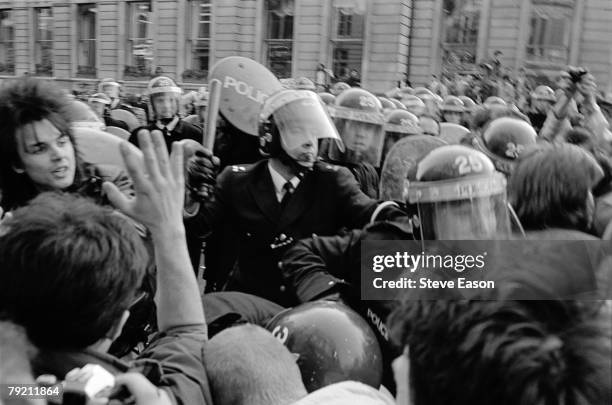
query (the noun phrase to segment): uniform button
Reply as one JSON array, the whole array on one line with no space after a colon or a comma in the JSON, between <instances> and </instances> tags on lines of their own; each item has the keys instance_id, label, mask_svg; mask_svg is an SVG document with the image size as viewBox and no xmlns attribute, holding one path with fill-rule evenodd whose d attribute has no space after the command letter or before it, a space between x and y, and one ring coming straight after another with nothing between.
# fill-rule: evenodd
<instances>
[{"instance_id":1,"label":"uniform button","mask_svg":"<svg viewBox=\"0 0 612 405\"><path fill-rule=\"evenodd\" d=\"M281 285L279 289L280 289L281 292L285 292L286 288L284 285Z\"/></svg>"},{"instance_id":2,"label":"uniform button","mask_svg":"<svg viewBox=\"0 0 612 405\"><path fill-rule=\"evenodd\" d=\"M279 239L281 242L287 239L287 236L283 233L279 235Z\"/></svg>"},{"instance_id":3,"label":"uniform button","mask_svg":"<svg viewBox=\"0 0 612 405\"><path fill-rule=\"evenodd\" d=\"M246 235L247 237L251 237L251 233L249 232L247 232Z\"/></svg>"},{"instance_id":4,"label":"uniform button","mask_svg":"<svg viewBox=\"0 0 612 405\"><path fill-rule=\"evenodd\" d=\"M277 267L282 270L283 268L283 263L284 262L280 261L277 263Z\"/></svg>"}]
</instances>

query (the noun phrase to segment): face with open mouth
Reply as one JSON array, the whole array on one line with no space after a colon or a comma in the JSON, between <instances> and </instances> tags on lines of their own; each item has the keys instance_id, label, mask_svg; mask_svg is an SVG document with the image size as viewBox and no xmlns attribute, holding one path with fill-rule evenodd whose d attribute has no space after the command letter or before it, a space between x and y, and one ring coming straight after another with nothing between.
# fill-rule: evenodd
<instances>
[{"instance_id":1,"label":"face with open mouth","mask_svg":"<svg viewBox=\"0 0 612 405\"><path fill-rule=\"evenodd\" d=\"M67 188L74 182L76 163L74 147L69 137L53 125L50 121L45 119L23 126L17 136L18 153L22 166L13 168L18 172L24 172L40 190L61 190Z\"/></svg>"}]
</instances>

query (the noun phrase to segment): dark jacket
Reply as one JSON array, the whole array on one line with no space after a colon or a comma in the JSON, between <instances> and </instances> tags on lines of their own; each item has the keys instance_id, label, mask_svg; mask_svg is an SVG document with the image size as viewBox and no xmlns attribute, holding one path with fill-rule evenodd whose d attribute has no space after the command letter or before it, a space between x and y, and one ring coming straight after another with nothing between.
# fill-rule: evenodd
<instances>
[{"instance_id":1,"label":"dark jacket","mask_svg":"<svg viewBox=\"0 0 612 405\"><path fill-rule=\"evenodd\" d=\"M227 167L219 176L214 198L202 206L197 216L185 221L188 235L204 235L212 231L226 230L227 241L223 245L225 249L221 254L232 259L224 262L223 267L230 267L236 257L238 261L237 270L232 274L228 288L257 295L286 306L292 305L293 301L286 293L277 264L283 251L293 241L314 235L333 235L344 229L360 228L367 224L377 206L377 201L365 196L348 170L342 167L319 163L302 179L283 212L280 207L268 167L268 160L263 160L252 165ZM218 273L218 279L224 279L230 268L209 269ZM389 208L383 215L403 215L399 209Z\"/></svg>"},{"instance_id":2,"label":"dark jacket","mask_svg":"<svg viewBox=\"0 0 612 405\"><path fill-rule=\"evenodd\" d=\"M127 124L123 121L113 119L110 115L106 115L105 117L104 115L104 122L107 127L110 126L119 128L124 129L124 130L129 132L129 128Z\"/></svg>"},{"instance_id":3,"label":"dark jacket","mask_svg":"<svg viewBox=\"0 0 612 405\"><path fill-rule=\"evenodd\" d=\"M173 130L168 132L164 137L165 142L169 152L171 151L171 146L172 142L178 141L186 139L191 139L197 142L201 143L203 138L202 130L196 126L183 121L184 120L179 120ZM129 141L136 146L139 147L137 135L141 129L146 129L150 131L155 130L160 130L158 126L154 123L147 126L136 128L131 134Z\"/></svg>"},{"instance_id":4,"label":"dark jacket","mask_svg":"<svg viewBox=\"0 0 612 405\"><path fill-rule=\"evenodd\" d=\"M212 404L210 390L204 366L204 346L206 338L206 332L203 328L195 327L177 327L165 333L160 333L140 356L133 363L127 363L113 356L87 349L66 351L41 349L33 364L33 370L36 376L44 374L52 374L62 381L68 372L74 368L82 367L88 364L96 364L101 366L113 375L130 371L136 371L145 375L155 386L167 389L177 404Z\"/></svg>"}]
</instances>

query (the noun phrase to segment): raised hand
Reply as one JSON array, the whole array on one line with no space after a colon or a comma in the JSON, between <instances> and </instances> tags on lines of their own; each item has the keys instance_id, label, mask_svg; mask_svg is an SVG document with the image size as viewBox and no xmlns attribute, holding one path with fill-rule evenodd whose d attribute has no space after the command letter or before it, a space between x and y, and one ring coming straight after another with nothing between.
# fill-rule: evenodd
<instances>
[{"instance_id":1,"label":"raised hand","mask_svg":"<svg viewBox=\"0 0 612 405\"><path fill-rule=\"evenodd\" d=\"M107 182L103 183L103 188L112 204L118 209L150 229L155 238L155 233L182 229L182 214L184 199L183 145L175 142L172 147L172 153L169 158L162 132L155 130L151 133L146 130L141 130L138 134L139 144L145 159L140 159L138 155L128 148L127 142L120 145L120 150L130 176L134 184L135 198L127 198L114 184Z\"/></svg>"}]
</instances>

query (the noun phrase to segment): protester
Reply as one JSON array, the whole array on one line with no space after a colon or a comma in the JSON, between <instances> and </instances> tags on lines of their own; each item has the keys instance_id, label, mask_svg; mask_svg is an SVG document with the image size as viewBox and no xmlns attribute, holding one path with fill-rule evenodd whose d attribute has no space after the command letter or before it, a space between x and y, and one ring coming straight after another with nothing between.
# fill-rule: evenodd
<instances>
[{"instance_id":1,"label":"protester","mask_svg":"<svg viewBox=\"0 0 612 405\"><path fill-rule=\"evenodd\" d=\"M88 363L99 364L113 374L129 371L131 365L105 353L111 343L119 334L133 304L139 297L138 287L145 273L147 252L141 239L130 223L110 209L69 194L43 193L26 206L15 211L12 217L3 222L0 240L0 310L15 322L23 326L40 352L35 361L35 375L51 374L63 379L70 370ZM159 132L154 132L152 138L144 132L139 135L145 157L144 161L123 143L121 151L135 185L135 196L129 199L113 183L105 182L103 187L113 204L136 221L144 224L152 232L157 270L157 321L160 332L139 358L160 366L140 368L153 383L166 391L176 404L211 403L203 363L202 345L206 339L206 327L197 284L189 261L182 218L184 192L182 144L173 144L173 155L169 160L164 141ZM132 367L138 367L138 360Z\"/></svg>"},{"instance_id":2,"label":"protester","mask_svg":"<svg viewBox=\"0 0 612 405\"><path fill-rule=\"evenodd\" d=\"M207 343L205 363L211 387L213 403L218 404L251 405L282 405L294 403L307 395L295 358L286 347L269 332L261 327L253 325L243 325L229 328L219 333Z\"/></svg>"},{"instance_id":3,"label":"protester","mask_svg":"<svg viewBox=\"0 0 612 405\"><path fill-rule=\"evenodd\" d=\"M5 212L21 207L43 190L60 190L75 193L92 198L99 203L108 204L107 195L101 187L103 181L113 181L127 196L132 194L132 185L126 174L116 167L105 165L92 165L82 161L71 128L71 103L55 85L35 79L25 78L6 85L0 90L0 126L4 129L0 137L0 187L2 191L2 199L0 204Z\"/></svg>"},{"instance_id":4,"label":"protester","mask_svg":"<svg viewBox=\"0 0 612 405\"><path fill-rule=\"evenodd\" d=\"M592 404L608 404L612 398L610 371L612 366L609 312L596 306L574 301L525 301L503 300L497 297L484 297L482 301L454 300L441 300L437 301L406 299L391 315L389 322L394 340L404 348L406 353L395 362L398 385L403 385L397 400L397 404L432 405L442 404L475 405L496 403L503 404L565 404L567 398L577 398L577 403Z\"/></svg>"},{"instance_id":5,"label":"protester","mask_svg":"<svg viewBox=\"0 0 612 405\"><path fill-rule=\"evenodd\" d=\"M587 234L591 229L595 205L592 190L599 182L603 176L603 171L591 154L575 145L563 144L559 145L540 145L527 153L519 160L509 181L509 199L517 214L519 219L525 230L532 231L531 235L535 238L550 239L557 233L566 238L572 235L581 236L587 239L595 238Z\"/></svg>"}]
</instances>

